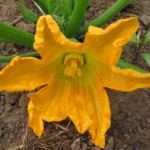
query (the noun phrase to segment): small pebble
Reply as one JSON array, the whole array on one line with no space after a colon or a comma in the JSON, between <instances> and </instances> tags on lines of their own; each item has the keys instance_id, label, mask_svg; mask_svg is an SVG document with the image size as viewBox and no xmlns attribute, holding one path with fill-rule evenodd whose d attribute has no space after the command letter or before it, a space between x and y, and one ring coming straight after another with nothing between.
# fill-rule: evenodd
<instances>
[{"instance_id":1,"label":"small pebble","mask_svg":"<svg viewBox=\"0 0 150 150\"><path fill-rule=\"evenodd\" d=\"M130 138L130 136L128 134L124 134L125 137L128 141Z\"/></svg>"},{"instance_id":2,"label":"small pebble","mask_svg":"<svg viewBox=\"0 0 150 150\"><path fill-rule=\"evenodd\" d=\"M6 103L7 103L12 105L16 103L16 102L19 98L20 97L20 93L19 92L15 92L11 93L7 92L5 93L5 97Z\"/></svg>"},{"instance_id":3,"label":"small pebble","mask_svg":"<svg viewBox=\"0 0 150 150\"><path fill-rule=\"evenodd\" d=\"M101 148L100 148L96 146L95 146L93 150L101 150Z\"/></svg>"},{"instance_id":4,"label":"small pebble","mask_svg":"<svg viewBox=\"0 0 150 150\"><path fill-rule=\"evenodd\" d=\"M131 118L127 118L128 123L129 122L132 122L132 119Z\"/></svg>"},{"instance_id":5,"label":"small pebble","mask_svg":"<svg viewBox=\"0 0 150 150\"><path fill-rule=\"evenodd\" d=\"M147 123L150 124L150 118L147 118Z\"/></svg>"},{"instance_id":6,"label":"small pebble","mask_svg":"<svg viewBox=\"0 0 150 150\"><path fill-rule=\"evenodd\" d=\"M106 145L105 150L109 150L113 148L114 146L114 141L113 137L109 137L108 140L107 144Z\"/></svg>"},{"instance_id":7,"label":"small pebble","mask_svg":"<svg viewBox=\"0 0 150 150\"><path fill-rule=\"evenodd\" d=\"M28 104L28 100L29 101L26 93L24 93L24 95L23 93L19 99L19 107L24 108L26 108Z\"/></svg>"},{"instance_id":8,"label":"small pebble","mask_svg":"<svg viewBox=\"0 0 150 150\"><path fill-rule=\"evenodd\" d=\"M82 145L82 150L87 150L88 148L87 144L83 142Z\"/></svg>"},{"instance_id":9,"label":"small pebble","mask_svg":"<svg viewBox=\"0 0 150 150\"><path fill-rule=\"evenodd\" d=\"M21 23L17 23L15 27L27 32L31 33L35 33L35 24L27 24L24 22L19 22Z\"/></svg>"},{"instance_id":10,"label":"small pebble","mask_svg":"<svg viewBox=\"0 0 150 150\"><path fill-rule=\"evenodd\" d=\"M131 128L128 130L131 134L132 133L132 129Z\"/></svg>"},{"instance_id":11,"label":"small pebble","mask_svg":"<svg viewBox=\"0 0 150 150\"><path fill-rule=\"evenodd\" d=\"M65 135L64 135L61 137L65 140L67 140L69 138Z\"/></svg>"}]
</instances>

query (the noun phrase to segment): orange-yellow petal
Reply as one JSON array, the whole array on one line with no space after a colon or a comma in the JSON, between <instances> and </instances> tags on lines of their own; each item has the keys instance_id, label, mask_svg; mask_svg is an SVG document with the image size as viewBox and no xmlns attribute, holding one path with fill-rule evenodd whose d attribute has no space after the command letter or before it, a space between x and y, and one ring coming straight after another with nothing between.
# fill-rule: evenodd
<instances>
[{"instance_id":1,"label":"orange-yellow petal","mask_svg":"<svg viewBox=\"0 0 150 150\"><path fill-rule=\"evenodd\" d=\"M110 68L112 69L105 68L105 69L102 76L101 77L102 83L103 81L103 86L106 87L117 90L122 91L130 91L135 90L141 88L149 88L150 86L150 74L148 73L140 73L131 69L122 69L115 67Z\"/></svg>"},{"instance_id":2,"label":"orange-yellow petal","mask_svg":"<svg viewBox=\"0 0 150 150\"><path fill-rule=\"evenodd\" d=\"M39 138L40 137L44 130L44 123L40 115L40 113L37 109L36 111L36 105L35 107L32 101L30 101L28 105L28 110L29 116L28 125L33 128L33 130L36 134Z\"/></svg>"},{"instance_id":3,"label":"orange-yellow petal","mask_svg":"<svg viewBox=\"0 0 150 150\"><path fill-rule=\"evenodd\" d=\"M43 121L51 122L54 121L59 121L64 120L67 116L67 100L69 96L69 90L70 90L67 84L66 79L60 71L59 69L59 74L57 71L57 74L46 87L43 88L36 93L29 96L30 98L30 102L28 106L29 118L29 126L33 129L36 134L36 135L40 137L43 132L44 127L43 126Z\"/></svg>"},{"instance_id":4,"label":"orange-yellow petal","mask_svg":"<svg viewBox=\"0 0 150 150\"><path fill-rule=\"evenodd\" d=\"M78 50L81 45L80 43L76 43L72 42L64 36L64 35L61 31L59 27L55 21L50 15L45 15L47 16L41 16L38 21L37 24L36 30L35 39L34 47L37 52L41 55L43 59L50 59L52 55L57 55L61 53L64 53L68 51L78 51Z\"/></svg>"},{"instance_id":5,"label":"orange-yellow petal","mask_svg":"<svg viewBox=\"0 0 150 150\"><path fill-rule=\"evenodd\" d=\"M78 77L80 78L76 78L70 79L71 90L70 91L70 96L68 102L68 115L71 120L72 120L76 127L77 131L83 134L86 130L87 131L90 126L94 123L90 117L86 110L86 106L89 105L91 105L88 100L88 95L85 94L85 90L86 91L88 87L84 87L86 88L84 90L83 84L82 77ZM90 111L93 112L93 110ZM89 86L88 83L87 85Z\"/></svg>"},{"instance_id":6,"label":"orange-yellow petal","mask_svg":"<svg viewBox=\"0 0 150 150\"><path fill-rule=\"evenodd\" d=\"M48 65L44 64L43 63L42 61L35 58L29 57L31 58L21 58L18 56L11 61L9 65L4 68L0 73L0 90L5 90L11 92L26 90L32 90L39 86L44 85L48 83L52 76L52 75L48 70Z\"/></svg>"},{"instance_id":7,"label":"orange-yellow petal","mask_svg":"<svg viewBox=\"0 0 150 150\"><path fill-rule=\"evenodd\" d=\"M92 140L92 142L100 147L104 147L105 143L105 134L108 129L110 126L110 108L109 104L108 97L104 89L99 85L97 85L101 83L97 83L96 84L95 79L90 79L89 75L92 75L92 73L87 74L89 73L86 72L91 70L84 70L83 68L83 74L80 78L76 78L72 80L72 88L70 98L68 103L69 103L68 107L70 107L69 111L68 112L69 116L75 125L77 129L80 133L82 133L87 130L88 130L91 136Z\"/></svg>"},{"instance_id":8,"label":"orange-yellow petal","mask_svg":"<svg viewBox=\"0 0 150 150\"><path fill-rule=\"evenodd\" d=\"M84 79L84 85L86 86L87 82L90 85L86 91L87 99L86 98L88 107L86 109L88 113L89 115L90 113L90 118L94 123L90 127L88 130L91 135L92 139L92 142L96 145L97 145L102 148L104 148L105 144L105 135L107 131L110 126L110 119L111 117L109 100L106 92L102 87L101 82L97 79L96 75L95 78L93 80L88 77L88 75L86 75ZM89 71L90 71L87 67L86 72Z\"/></svg>"},{"instance_id":9,"label":"orange-yellow petal","mask_svg":"<svg viewBox=\"0 0 150 150\"><path fill-rule=\"evenodd\" d=\"M105 144L105 136L107 131L110 126L111 117L109 101L106 91L103 89L97 88L97 90L93 91L93 95L95 95L95 98L93 103L94 103L96 108L95 112L92 117L94 121L94 123L88 130L91 135L92 139L91 141L96 145L97 145L102 148L104 148Z\"/></svg>"},{"instance_id":10,"label":"orange-yellow petal","mask_svg":"<svg viewBox=\"0 0 150 150\"><path fill-rule=\"evenodd\" d=\"M129 42L129 41L137 29L139 24L136 18L131 18L127 19L122 19L112 24L104 30L93 26L89 27L89 29L86 35L85 40L83 46L83 51L87 52L88 53L95 54L95 55L101 62L110 66L111 66L115 65L118 61L120 57L122 50L122 46Z\"/></svg>"}]
</instances>

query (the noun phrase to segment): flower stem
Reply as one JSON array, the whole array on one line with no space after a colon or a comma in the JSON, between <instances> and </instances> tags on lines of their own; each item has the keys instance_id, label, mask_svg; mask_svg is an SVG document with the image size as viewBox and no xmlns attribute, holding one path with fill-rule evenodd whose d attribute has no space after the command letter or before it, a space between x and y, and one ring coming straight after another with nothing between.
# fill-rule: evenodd
<instances>
[{"instance_id":1,"label":"flower stem","mask_svg":"<svg viewBox=\"0 0 150 150\"><path fill-rule=\"evenodd\" d=\"M0 62L10 62L15 56L26 57L39 57L40 55L36 52L31 52L27 53L18 55L8 56L0 56Z\"/></svg>"},{"instance_id":2,"label":"flower stem","mask_svg":"<svg viewBox=\"0 0 150 150\"><path fill-rule=\"evenodd\" d=\"M68 23L66 27L66 30L65 35L69 38L70 38L74 37L78 30L80 26L84 16L89 0L76 0L76 2L75 7Z\"/></svg>"},{"instance_id":3,"label":"flower stem","mask_svg":"<svg viewBox=\"0 0 150 150\"><path fill-rule=\"evenodd\" d=\"M115 4L114 2L114 5L106 11L100 16L93 20L87 24L86 23L82 29L81 27L81 31L80 29L79 34L85 34L87 32L88 28L88 26L92 25L95 26L99 27L100 26L104 25L106 23L116 15L123 9L132 1L130 0L117 0Z\"/></svg>"}]
</instances>

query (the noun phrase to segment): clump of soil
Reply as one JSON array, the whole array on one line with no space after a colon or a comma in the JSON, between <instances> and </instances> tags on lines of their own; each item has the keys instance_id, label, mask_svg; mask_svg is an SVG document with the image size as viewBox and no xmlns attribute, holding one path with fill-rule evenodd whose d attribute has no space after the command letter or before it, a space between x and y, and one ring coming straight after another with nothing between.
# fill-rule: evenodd
<instances>
[{"instance_id":1,"label":"clump of soil","mask_svg":"<svg viewBox=\"0 0 150 150\"><path fill-rule=\"evenodd\" d=\"M27 125L28 120L27 105L29 100L27 96L28 92L10 93L2 91L0 94L0 150L18 150L18 149L35 150L102 150L94 145L90 142L90 137L87 132L82 135L78 133L69 118L61 122L45 123L45 129L44 133L41 138L37 138L31 129ZM128 93L115 91L107 89L108 94L109 94L112 113L112 123L111 127L106 135L106 145L105 150L150 150L149 140L150 141L149 127L150 121L149 107L150 109L150 89L143 89ZM148 13L149 8L144 8L149 4L147 0L143 0L142 2L138 0L134 0L130 5L116 16L111 22L118 19L123 18L135 16L139 19L141 27L138 32L140 32L141 36L145 35L148 30L150 30L148 21L143 19L145 16L149 17ZM9 24L13 22L17 18L21 16L21 14L18 8L16 0L0 0L0 20ZM135 55L137 54L137 50L136 46L129 45L129 46L124 48L124 51L122 57L130 62L148 70L150 70L142 58L140 54L142 52L150 52L150 46L148 43L141 51L135 61ZM101 14L116 1L114 0L93 0L89 6L86 15L87 20L90 20ZM13 45L15 44L0 44L0 55L8 55L29 51L33 49L28 49L24 47ZM32 2L27 3L29 8L34 9ZM0 66L2 69L6 64L2 63Z\"/></svg>"}]
</instances>

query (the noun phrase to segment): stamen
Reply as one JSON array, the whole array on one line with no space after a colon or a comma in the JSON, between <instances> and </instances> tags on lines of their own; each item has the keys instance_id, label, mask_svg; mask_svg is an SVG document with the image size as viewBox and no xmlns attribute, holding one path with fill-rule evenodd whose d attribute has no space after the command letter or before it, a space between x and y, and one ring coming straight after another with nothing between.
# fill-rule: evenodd
<instances>
[{"instance_id":1,"label":"stamen","mask_svg":"<svg viewBox=\"0 0 150 150\"><path fill-rule=\"evenodd\" d=\"M83 55L74 53L69 53L71 54L68 54L65 56L64 63L66 66L64 73L66 75L71 76L69 77L74 77L78 76L78 77L82 76L82 72L80 67L84 64L84 60Z\"/></svg>"}]
</instances>

